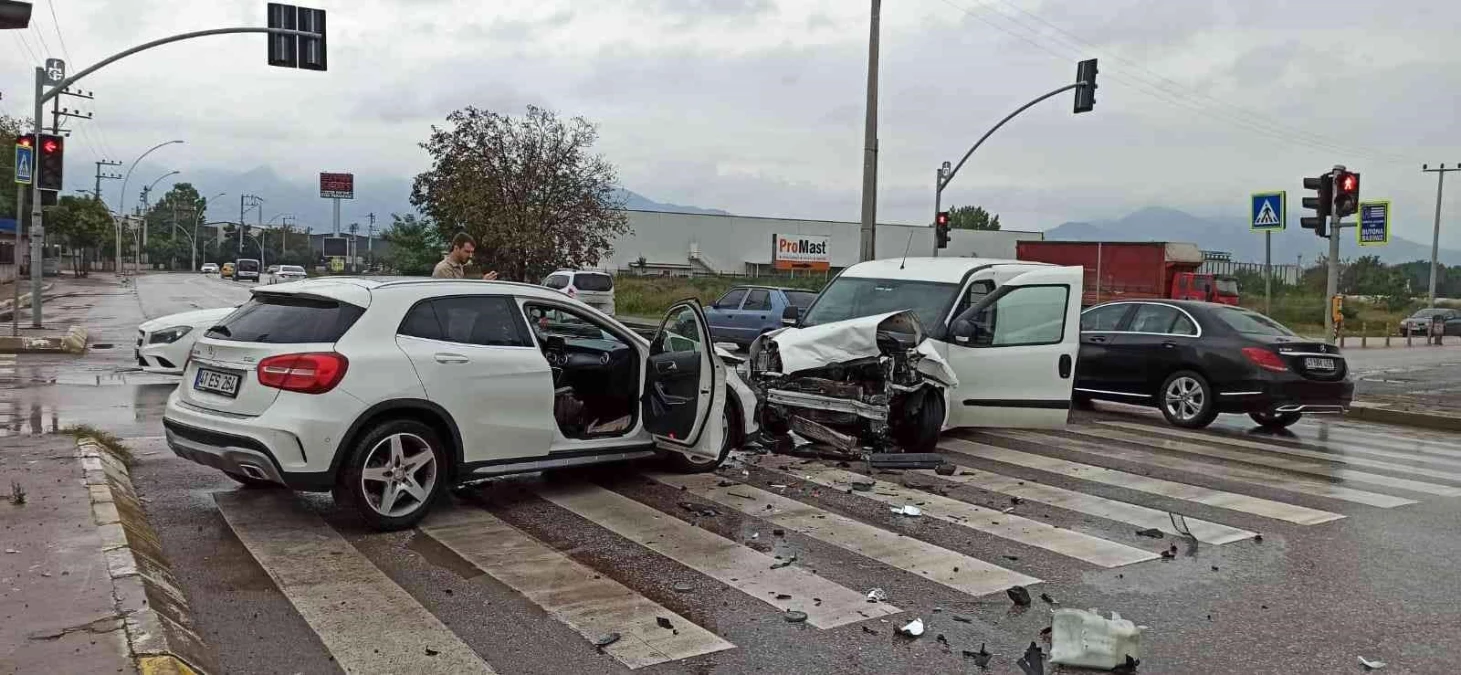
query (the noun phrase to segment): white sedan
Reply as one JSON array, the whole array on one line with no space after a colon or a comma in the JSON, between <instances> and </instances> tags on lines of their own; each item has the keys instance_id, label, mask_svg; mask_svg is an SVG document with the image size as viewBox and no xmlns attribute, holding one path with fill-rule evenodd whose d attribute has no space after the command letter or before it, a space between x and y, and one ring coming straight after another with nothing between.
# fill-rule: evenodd
<instances>
[{"instance_id":1,"label":"white sedan","mask_svg":"<svg viewBox=\"0 0 1461 675\"><path fill-rule=\"evenodd\" d=\"M181 374L194 343L203 333L234 311L235 307L190 311L166 316L140 324L134 354L141 369L147 372L170 374Z\"/></svg>"},{"instance_id":2,"label":"white sedan","mask_svg":"<svg viewBox=\"0 0 1461 675\"><path fill-rule=\"evenodd\" d=\"M284 283L292 281L298 281L307 278L307 274L303 267L295 265L280 265L276 267L272 266L267 276L265 283Z\"/></svg>"}]
</instances>

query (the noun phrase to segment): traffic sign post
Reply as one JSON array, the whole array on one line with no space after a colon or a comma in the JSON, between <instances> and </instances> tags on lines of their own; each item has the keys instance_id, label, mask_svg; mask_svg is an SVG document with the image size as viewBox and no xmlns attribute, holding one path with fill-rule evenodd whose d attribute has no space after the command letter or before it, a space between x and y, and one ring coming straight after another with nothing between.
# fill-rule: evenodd
<instances>
[{"instance_id":1,"label":"traffic sign post","mask_svg":"<svg viewBox=\"0 0 1461 675\"><path fill-rule=\"evenodd\" d=\"M34 149L29 146L17 144L15 150L15 183L28 185L33 181L34 156ZM19 212L16 217L19 218Z\"/></svg>"},{"instance_id":2,"label":"traffic sign post","mask_svg":"<svg viewBox=\"0 0 1461 675\"><path fill-rule=\"evenodd\" d=\"M1250 203L1250 227L1252 231L1260 231L1264 233L1265 245L1265 313L1271 312L1271 283L1272 279L1271 260L1271 239L1273 231L1283 231L1286 226L1286 191L1252 193Z\"/></svg>"},{"instance_id":3,"label":"traffic sign post","mask_svg":"<svg viewBox=\"0 0 1461 675\"><path fill-rule=\"evenodd\" d=\"M1361 246L1379 246L1388 244L1390 236L1390 201L1381 201L1361 202L1358 209L1359 221L1357 230L1357 243Z\"/></svg>"}]
</instances>

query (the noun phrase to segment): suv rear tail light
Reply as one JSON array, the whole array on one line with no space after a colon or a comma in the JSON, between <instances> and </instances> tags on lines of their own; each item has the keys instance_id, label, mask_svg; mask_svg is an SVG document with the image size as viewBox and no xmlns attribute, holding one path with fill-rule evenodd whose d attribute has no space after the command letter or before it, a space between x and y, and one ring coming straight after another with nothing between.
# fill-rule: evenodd
<instances>
[{"instance_id":1,"label":"suv rear tail light","mask_svg":"<svg viewBox=\"0 0 1461 675\"><path fill-rule=\"evenodd\" d=\"M1288 367L1284 362L1277 354L1270 350L1258 347L1246 347L1241 350L1247 359L1255 365L1263 369L1276 372L1288 371Z\"/></svg>"},{"instance_id":2,"label":"suv rear tail light","mask_svg":"<svg viewBox=\"0 0 1461 675\"><path fill-rule=\"evenodd\" d=\"M330 352L281 355L266 358L257 365L258 382L264 386L307 394L318 394L330 391L342 380L348 369L348 359L341 354Z\"/></svg>"}]
</instances>

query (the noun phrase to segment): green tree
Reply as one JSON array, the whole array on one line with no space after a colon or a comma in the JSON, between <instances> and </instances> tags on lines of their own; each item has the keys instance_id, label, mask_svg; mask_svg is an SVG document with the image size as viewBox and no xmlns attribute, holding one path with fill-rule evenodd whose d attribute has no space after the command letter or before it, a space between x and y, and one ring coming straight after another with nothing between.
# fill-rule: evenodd
<instances>
[{"instance_id":1,"label":"green tree","mask_svg":"<svg viewBox=\"0 0 1461 675\"><path fill-rule=\"evenodd\" d=\"M962 206L951 208L949 212L950 228L955 229L980 230L1000 230L999 215L991 214L981 207L977 206Z\"/></svg>"},{"instance_id":2,"label":"green tree","mask_svg":"<svg viewBox=\"0 0 1461 675\"><path fill-rule=\"evenodd\" d=\"M79 276L86 274L92 261L113 242L113 220L106 206L95 199L70 196L61 196L56 206L46 209L43 216L48 238L53 242L62 244L72 250L73 268Z\"/></svg>"},{"instance_id":3,"label":"green tree","mask_svg":"<svg viewBox=\"0 0 1461 675\"><path fill-rule=\"evenodd\" d=\"M15 185L14 151L11 147L13 139L29 126L23 123L21 119L0 114L0 137L5 139L4 151L0 153L0 186L12 189ZM0 193L0 218L15 218L15 193L10 189L2 189Z\"/></svg>"},{"instance_id":4,"label":"green tree","mask_svg":"<svg viewBox=\"0 0 1461 675\"><path fill-rule=\"evenodd\" d=\"M416 276L430 274L435 264L441 260L445 246L436 225L426 218L419 218L414 214L392 214L393 223L381 235L381 239L390 245L389 252L384 258L385 264L397 274Z\"/></svg>"},{"instance_id":5,"label":"green tree","mask_svg":"<svg viewBox=\"0 0 1461 675\"><path fill-rule=\"evenodd\" d=\"M592 266L612 250L613 239L629 231L628 220L616 191L616 170L604 157L590 153L598 135L596 127L581 117L561 119L551 111L529 106L524 116L515 117L469 107L450 113L447 128L434 127L423 147L433 159L431 169L414 177L411 203L435 224L447 240L457 231L466 231L477 240L476 262L484 268L498 271L501 278L521 281L538 279L557 268Z\"/></svg>"},{"instance_id":6,"label":"green tree","mask_svg":"<svg viewBox=\"0 0 1461 675\"><path fill-rule=\"evenodd\" d=\"M149 260L155 267L165 264L170 268L176 268L179 263L188 264L191 257L190 243L195 223L206 222L206 201L191 183L181 182L173 185L169 191L151 205L144 216L148 230L148 241L145 250Z\"/></svg>"}]
</instances>

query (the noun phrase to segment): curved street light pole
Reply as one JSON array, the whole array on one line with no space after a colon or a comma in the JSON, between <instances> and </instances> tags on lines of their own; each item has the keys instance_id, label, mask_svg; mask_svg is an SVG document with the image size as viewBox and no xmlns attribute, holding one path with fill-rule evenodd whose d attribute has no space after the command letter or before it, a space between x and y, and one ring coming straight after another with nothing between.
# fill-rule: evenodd
<instances>
[{"instance_id":1,"label":"curved street light pole","mask_svg":"<svg viewBox=\"0 0 1461 675\"><path fill-rule=\"evenodd\" d=\"M196 260L197 254L197 231L202 218L208 206L213 201L228 194L224 192L208 198L205 202L202 209L198 210L195 214L195 221L190 241L191 252L190 259L190 271L197 271L197 266Z\"/></svg>"},{"instance_id":2,"label":"curved street light pole","mask_svg":"<svg viewBox=\"0 0 1461 675\"><path fill-rule=\"evenodd\" d=\"M148 225L147 218L150 207L150 194L157 184L168 177L178 175L180 171L174 170L160 176L147 186L142 192L143 205L141 209L142 227L139 247L135 254L136 269L140 270L145 248L148 242Z\"/></svg>"},{"instance_id":3,"label":"curved street light pole","mask_svg":"<svg viewBox=\"0 0 1461 675\"><path fill-rule=\"evenodd\" d=\"M115 235L116 248L115 252L116 274L120 277L123 273L122 267L121 240L121 220L124 216L125 204L125 192L132 172L140 161L158 149L171 144L183 144L184 140L171 140L154 146L143 153L131 164L123 182L118 204L118 219L116 220ZM79 75L70 79L79 79Z\"/></svg>"}]
</instances>

